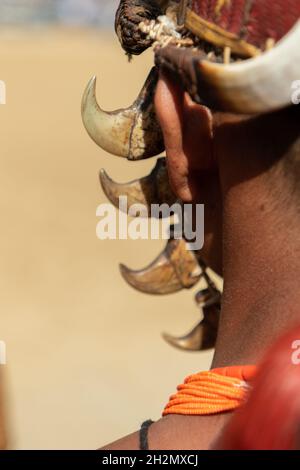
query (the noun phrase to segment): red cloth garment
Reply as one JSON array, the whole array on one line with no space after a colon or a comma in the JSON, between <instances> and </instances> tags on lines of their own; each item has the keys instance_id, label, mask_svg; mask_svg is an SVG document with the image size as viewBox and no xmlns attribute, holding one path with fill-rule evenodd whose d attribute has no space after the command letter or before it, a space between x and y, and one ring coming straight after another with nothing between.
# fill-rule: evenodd
<instances>
[{"instance_id":1,"label":"red cloth garment","mask_svg":"<svg viewBox=\"0 0 300 470\"><path fill-rule=\"evenodd\" d=\"M277 42L289 31L300 17L300 0L191 0L191 7L193 11L205 20L210 22L237 36L247 42L254 45L259 48L264 49L267 39L273 39Z\"/></svg>"}]
</instances>

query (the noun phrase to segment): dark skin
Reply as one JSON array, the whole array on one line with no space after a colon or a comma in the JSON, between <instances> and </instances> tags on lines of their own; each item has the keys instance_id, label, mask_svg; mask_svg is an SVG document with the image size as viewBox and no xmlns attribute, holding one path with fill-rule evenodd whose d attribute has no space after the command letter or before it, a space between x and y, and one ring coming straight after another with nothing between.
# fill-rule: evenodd
<instances>
[{"instance_id":1,"label":"dark skin","mask_svg":"<svg viewBox=\"0 0 300 470\"><path fill-rule=\"evenodd\" d=\"M156 109L164 134L169 174L172 186L178 197L187 202L201 201L206 207L206 235L203 256L209 265L224 275L224 291L219 332L212 368L242 364L256 364L269 346L278 336L300 319L300 236L299 193L293 184L286 163L299 153L299 122L294 110L284 110L271 115L251 117L240 117L227 114L213 114L207 109L193 103L177 84L164 76L159 81L156 96ZM219 436L232 414L228 413L215 416L199 417L171 415L161 419L150 428L149 441L151 449L210 449ZM110 450L139 449L139 434L135 433L104 448Z\"/></svg>"}]
</instances>

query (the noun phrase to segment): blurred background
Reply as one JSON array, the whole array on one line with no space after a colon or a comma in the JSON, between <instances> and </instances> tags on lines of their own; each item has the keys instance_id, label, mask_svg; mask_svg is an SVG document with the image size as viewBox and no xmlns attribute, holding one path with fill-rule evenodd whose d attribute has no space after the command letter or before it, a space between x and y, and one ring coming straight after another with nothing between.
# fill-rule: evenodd
<instances>
[{"instance_id":1,"label":"blurred background","mask_svg":"<svg viewBox=\"0 0 300 470\"><path fill-rule=\"evenodd\" d=\"M7 364L0 367L2 409L8 448L20 449L94 449L136 430L146 418L157 419L170 395L185 376L209 366L212 353L184 353L173 349L162 341L161 332L166 331L176 335L186 333L200 318L193 300L193 291L185 291L172 296L154 297L141 294L128 287L119 274L118 263L122 262L133 268L142 268L154 259L164 246L164 241L99 241L96 237L96 207L106 201L98 182L98 172L103 166L115 180L124 182L149 173L155 161L132 163L105 154L90 140L83 127L80 114L81 95L92 74L98 75L98 100L105 109L112 109L129 105L137 95L153 61L151 50L129 64L114 34L113 21L117 0L0 0L0 79L6 82L8 104L0 106L1 156L0 160L1 250L0 340L5 341L7 349Z\"/></svg>"},{"instance_id":2,"label":"blurred background","mask_svg":"<svg viewBox=\"0 0 300 470\"><path fill-rule=\"evenodd\" d=\"M13 24L20 24L29 23L32 25L36 24L59 23L69 25L88 25L100 27L108 27L113 21L115 10L118 4L118 0L1 0L0 7L1 23L10 25Z\"/></svg>"}]
</instances>

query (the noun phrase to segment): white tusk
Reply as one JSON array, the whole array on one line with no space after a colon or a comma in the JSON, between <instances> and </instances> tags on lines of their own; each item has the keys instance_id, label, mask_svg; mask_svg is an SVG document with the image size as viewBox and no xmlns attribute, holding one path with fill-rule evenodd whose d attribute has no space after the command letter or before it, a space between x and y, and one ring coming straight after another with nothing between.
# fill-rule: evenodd
<instances>
[{"instance_id":1,"label":"white tusk","mask_svg":"<svg viewBox=\"0 0 300 470\"><path fill-rule=\"evenodd\" d=\"M225 65L204 61L199 62L196 66L198 77L199 94L205 103L220 110L245 114L254 114L274 111L292 104L292 83L300 78L300 21L298 21L291 31L271 50L259 56L242 62Z\"/></svg>"}]
</instances>

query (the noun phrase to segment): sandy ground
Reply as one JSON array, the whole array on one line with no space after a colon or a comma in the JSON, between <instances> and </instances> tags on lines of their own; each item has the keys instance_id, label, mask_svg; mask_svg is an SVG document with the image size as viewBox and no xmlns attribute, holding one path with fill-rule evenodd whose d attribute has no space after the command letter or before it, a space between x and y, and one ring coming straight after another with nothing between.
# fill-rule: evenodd
<instances>
[{"instance_id":1,"label":"sandy ground","mask_svg":"<svg viewBox=\"0 0 300 470\"><path fill-rule=\"evenodd\" d=\"M7 88L7 104L0 107L1 134L0 187L1 221L0 265L1 295L0 339L7 343L7 365L1 367L4 384L9 447L20 449L93 449L137 429L144 419L157 419L169 395L185 376L209 365L212 353L191 354L173 350L160 337L160 332L185 333L200 317L193 301L193 291L186 291L173 296L153 297L137 293L125 284L119 274L118 263L122 262L134 268L140 268L152 261L165 244L160 241L99 241L96 237L96 206L106 200L98 185L98 170L104 166L115 180L124 181L146 174L155 162L130 163L103 153L88 137L81 123L80 104L82 93L89 78L94 74L98 74L98 98L104 108L111 109L127 105L133 100L147 73L152 57L149 53L129 64L114 37L90 31L37 30L33 31L1 31L0 36L0 79L5 80Z\"/></svg>"}]
</instances>

